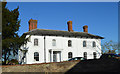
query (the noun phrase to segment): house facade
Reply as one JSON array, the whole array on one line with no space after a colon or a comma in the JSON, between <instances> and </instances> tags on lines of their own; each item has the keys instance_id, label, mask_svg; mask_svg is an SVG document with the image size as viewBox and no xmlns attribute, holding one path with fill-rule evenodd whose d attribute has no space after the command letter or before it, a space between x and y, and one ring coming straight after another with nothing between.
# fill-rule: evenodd
<instances>
[{"instance_id":1,"label":"house facade","mask_svg":"<svg viewBox=\"0 0 120 74\"><path fill-rule=\"evenodd\" d=\"M28 38L28 40L26 44L22 46L21 47L19 51L18 58L19 56L19 63L24 64L42 63L51 62L55 62L66 61L71 58L76 57L84 57L88 59L100 58L101 54L101 39L103 39L103 37L102 37L88 33L88 26L84 26L83 29L85 31L81 32L74 32L72 29L72 21L69 21L67 22L68 26L68 31L53 30L43 29L37 29L37 20L31 20L33 19L29 20L29 31L23 34L24 35Z\"/></svg>"}]
</instances>

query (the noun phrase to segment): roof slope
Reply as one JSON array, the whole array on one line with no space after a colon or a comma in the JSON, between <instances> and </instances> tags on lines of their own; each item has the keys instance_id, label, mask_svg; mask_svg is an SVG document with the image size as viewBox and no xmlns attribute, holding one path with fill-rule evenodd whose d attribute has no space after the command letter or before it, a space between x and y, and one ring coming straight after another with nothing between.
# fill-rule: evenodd
<instances>
[{"instance_id":1,"label":"roof slope","mask_svg":"<svg viewBox=\"0 0 120 74\"><path fill-rule=\"evenodd\" d=\"M95 35L84 32L71 32L67 31L55 30L41 29L36 29L32 30L23 34L28 35L37 35L50 36L61 36L74 37L79 37L82 38L80 37L92 38L103 39L105 38Z\"/></svg>"}]
</instances>

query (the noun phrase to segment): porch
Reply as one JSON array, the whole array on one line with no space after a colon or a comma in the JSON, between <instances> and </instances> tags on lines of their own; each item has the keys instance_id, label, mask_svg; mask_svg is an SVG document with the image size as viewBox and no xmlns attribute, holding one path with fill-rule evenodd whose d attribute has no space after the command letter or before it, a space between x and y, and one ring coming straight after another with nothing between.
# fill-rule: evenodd
<instances>
[{"instance_id":1,"label":"porch","mask_svg":"<svg viewBox=\"0 0 120 74\"><path fill-rule=\"evenodd\" d=\"M50 49L49 52L50 56L49 54L50 60L50 62L60 62L62 57L61 58L62 49Z\"/></svg>"}]
</instances>

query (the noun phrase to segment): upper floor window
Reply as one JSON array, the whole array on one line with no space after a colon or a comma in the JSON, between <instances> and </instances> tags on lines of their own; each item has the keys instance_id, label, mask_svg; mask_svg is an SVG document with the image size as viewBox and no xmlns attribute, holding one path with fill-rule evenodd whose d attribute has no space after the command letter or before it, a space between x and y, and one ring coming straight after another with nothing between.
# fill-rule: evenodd
<instances>
[{"instance_id":1,"label":"upper floor window","mask_svg":"<svg viewBox=\"0 0 120 74\"><path fill-rule=\"evenodd\" d=\"M72 58L72 52L69 52L68 55L68 59Z\"/></svg>"},{"instance_id":2,"label":"upper floor window","mask_svg":"<svg viewBox=\"0 0 120 74\"><path fill-rule=\"evenodd\" d=\"M93 47L96 47L96 44L93 40Z\"/></svg>"},{"instance_id":3,"label":"upper floor window","mask_svg":"<svg viewBox=\"0 0 120 74\"><path fill-rule=\"evenodd\" d=\"M38 39L34 39L34 45L37 46L38 46Z\"/></svg>"},{"instance_id":4,"label":"upper floor window","mask_svg":"<svg viewBox=\"0 0 120 74\"><path fill-rule=\"evenodd\" d=\"M36 52L34 54L34 59L35 61L39 61L39 54L40 53Z\"/></svg>"},{"instance_id":5,"label":"upper floor window","mask_svg":"<svg viewBox=\"0 0 120 74\"><path fill-rule=\"evenodd\" d=\"M56 40L54 38L52 41L52 46L56 46Z\"/></svg>"},{"instance_id":6,"label":"upper floor window","mask_svg":"<svg viewBox=\"0 0 120 74\"><path fill-rule=\"evenodd\" d=\"M72 41L70 40L68 40L68 47L71 47L72 45Z\"/></svg>"},{"instance_id":7,"label":"upper floor window","mask_svg":"<svg viewBox=\"0 0 120 74\"><path fill-rule=\"evenodd\" d=\"M83 47L86 47L86 41L83 41Z\"/></svg>"}]
</instances>

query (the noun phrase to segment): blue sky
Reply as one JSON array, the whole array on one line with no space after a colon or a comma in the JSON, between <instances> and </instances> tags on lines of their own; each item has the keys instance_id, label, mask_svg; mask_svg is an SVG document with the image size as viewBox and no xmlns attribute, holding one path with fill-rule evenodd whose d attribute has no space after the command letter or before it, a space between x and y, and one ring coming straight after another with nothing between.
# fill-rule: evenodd
<instances>
[{"instance_id":1,"label":"blue sky","mask_svg":"<svg viewBox=\"0 0 120 74\"><path fill-rule=\"evenodd\" d=\"M7 5L8 9L12 10L18 7L19 5L19 10L20 14L19 18L21 21L20 26L21 24L20 30L19 28L18 34L21 36L24 32L28 32L29 26L28 27L28 22L31 18L37 20L38 20L38 28L41 29L46 29L59 30L63 30L67 31L67 21L71 20L72 22L73 20L73 29L74 31L83 32L83 27L84 25L88 25L88 32L92 34L98 35L106 38L102 40L102 44L103 43L107 41L112 40L116 42L118 41L118 3L116 2L8 2Z\"/></svg>"}]
</instances>

